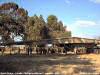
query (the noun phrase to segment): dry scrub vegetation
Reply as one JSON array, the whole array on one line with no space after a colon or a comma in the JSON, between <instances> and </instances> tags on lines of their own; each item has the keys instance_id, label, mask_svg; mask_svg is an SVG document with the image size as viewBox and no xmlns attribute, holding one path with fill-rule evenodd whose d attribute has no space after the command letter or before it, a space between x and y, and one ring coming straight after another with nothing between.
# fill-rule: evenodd
<instances>
[{"instance_id":1,"label":"dry scrub vegetation","mask_svg":"<svg viewBox=\"0 0 100 75\"><path fill-rule=\"evenodd\" d=\"M97 74L99 75L100 73L100 55L98 54L86 54L84 55L34 55L30 56L24 55L14 55L0 56L0 72L32 72L36 73L34 72L45 73L58 73L58 75L60 74L61 75L79 75L83 74L88 75L86 74L92 75L90 74L94 75Z\"/></svg>"}]
</instances>

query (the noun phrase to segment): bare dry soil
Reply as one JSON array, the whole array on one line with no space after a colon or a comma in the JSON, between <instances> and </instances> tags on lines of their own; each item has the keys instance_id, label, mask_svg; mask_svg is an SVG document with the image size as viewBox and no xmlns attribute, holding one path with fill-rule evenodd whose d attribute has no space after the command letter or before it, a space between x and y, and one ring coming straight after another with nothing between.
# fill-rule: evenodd
<instances>
[{"instance_id":1,"label":"bare dry soil","mask_svg":"<svg viewBox=\"0 0 100 75\"><path fill-rule=\"evenodd\" d=\"M12 55L0 56L0 72L22 72L37 73L48 73L64 75L89 75L87 74L92 75L90 74L95 75L99 75L100 73L100 54L90 54L78 55L70 54L72 55L68 54L70 55L34 55L30 56L26 55Z\"/></svg>"}]
</instances>

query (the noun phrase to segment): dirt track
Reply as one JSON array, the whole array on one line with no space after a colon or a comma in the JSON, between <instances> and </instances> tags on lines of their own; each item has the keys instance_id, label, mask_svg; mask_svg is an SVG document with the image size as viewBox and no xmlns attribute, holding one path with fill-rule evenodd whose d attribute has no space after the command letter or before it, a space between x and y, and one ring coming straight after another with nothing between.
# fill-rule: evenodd
<instances>
[{"instance_id":1,"label":"dirt track","mask_svg":"<svg viewBox=\"0 0 100 75\"><path fill-rule=\"evenodd\" d=\"M34 72L43 73L55 73L63 75L76 75L74 74L79 75L85 74L85 75L89 74L92 75L90 74L95 75L100 74L100 55L93 54L89 54L85 55L87 54L83 55L58 55L60 56L56 55L54 55L50 56L52 55L47 56L43 55L39 56L41 55L28 56L24 55L15 55L9 56L11 55L5 56L0 56L0 72L31 72L36 73Z\"/></svg>"}]
</instances>

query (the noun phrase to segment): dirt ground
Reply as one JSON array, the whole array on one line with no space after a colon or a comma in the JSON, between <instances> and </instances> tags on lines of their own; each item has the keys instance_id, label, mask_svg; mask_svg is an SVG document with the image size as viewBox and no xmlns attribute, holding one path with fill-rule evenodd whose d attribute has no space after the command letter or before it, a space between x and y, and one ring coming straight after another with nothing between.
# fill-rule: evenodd
<instances>
[{"instance_id":1,"label":"dirt ground","mask_svg":"<svg viewBox=\"0 0 100 75\"><path fill-rule=\"evenodd\" d=\"M68 54L70 55L34 55L30 56L24 55L12 55L0 56L0 72L22 72L37 73L37 74L39 73L45 75L43 74L49 75L47 74L57 75L55 74L60 75L100 75L100 54L90 54L78 55L70 54L72 55Z\"/></svg>"}]
</instances>

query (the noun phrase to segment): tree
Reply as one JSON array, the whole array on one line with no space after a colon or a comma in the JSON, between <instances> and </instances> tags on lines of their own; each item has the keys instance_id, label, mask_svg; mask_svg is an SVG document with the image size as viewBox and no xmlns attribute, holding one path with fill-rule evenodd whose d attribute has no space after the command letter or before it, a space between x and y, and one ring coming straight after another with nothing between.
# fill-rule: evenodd
<instances>
[{"instance_id":1,"label":"tree","mask_svg":"<svg viewBox=\"0 0 100 75\"><path fill-rule=\"evenodd\" d=\"M71 37L71 32L70 31L66 31L66 27L63 25L62 21L58 21L58 18L54 15L49 15L47 19L47 24L50 30L49 34L51 38L60 38L67 37Z\"/></svg>"},{"instance_id":2,"label":"tree","mask_svg":"<svg viewBox=\"0 0 100 75\"><path fill-rule=\"evenodd\" d=\"M71 32L67 31L66 30L66 29L62 22L57 20L59 19L54 15L49 15L47 19L47 24L45 21L42 15L39 16L35 15L31 17L28 16L28 12L24 9L22 8L18 8L20 7L16 4L14 3L5 3L1 5L0 8L0 37L2 37L3 42L14 41L14 37L19 36L23 37L23 40L38 40L45 39L54 38L69 37L71 36Z\"/></svg>"},{"instance_id":3,"label":"tree","mask_svg":"<svg viewBox=\"0 0 100 75\"><path fill-rule=\"evenodd\" d=\"M22 8L19 8L17 4L13 3L5 3L1 5L0 8L0 31L2 31L0 34L1 38L2 36L3 42L12 41L10 40L14 41L14 37L15 36L24 36L25 29L24 28L27 21L28 12ZM11 34L14 34L14 36L13 35Z\"/></svg>"},{"instance_id":4,"label":"tree","mask_svg":"<svg viewBox=\"0 0 100 75\"><path fill-rule=\"evenodd\" d=\"M18 5L15 3L5 3L0 6L0 10L5 10L3 11L7 10L11 10L9 9L16 10L18 9Z\"/></svg>"},{"instance_id":5,"label":"tree","mask_svg":"<svg viewBox=\"0 0 100 75\"><path fill-rule=\"evenodd\" d=\"M47 23L48 27L52 29L52 30L56 30L57 28L57 20L58 20L56 16L54 15L49 15L47 19Z\"/></svg>"},{"instance_id":6,"label":"tree","mask_svg":"<svg viewBox=\"0 0 100 75\"><path fill-rule=\"evenodd\" d=\"M45 29L44 31L46 24L41 14L39 17L36 15L32 16L34 17L29 17L28 22L27 28L27 32L28 36L27 34L27 40L40 40L45 38L45 31L44 33Z\"/></svg>"},{"instance_id":7,"label":"tree","mask_svg":"<svg viewBox=\"0 0 100 75\"><path fill-rule=\"evenodd\" d=\"M59 21L58 24L58 30L61 31L65 31L66 29L66 27L64 27L62 21Z\"/></svg>"}]
</instances>

